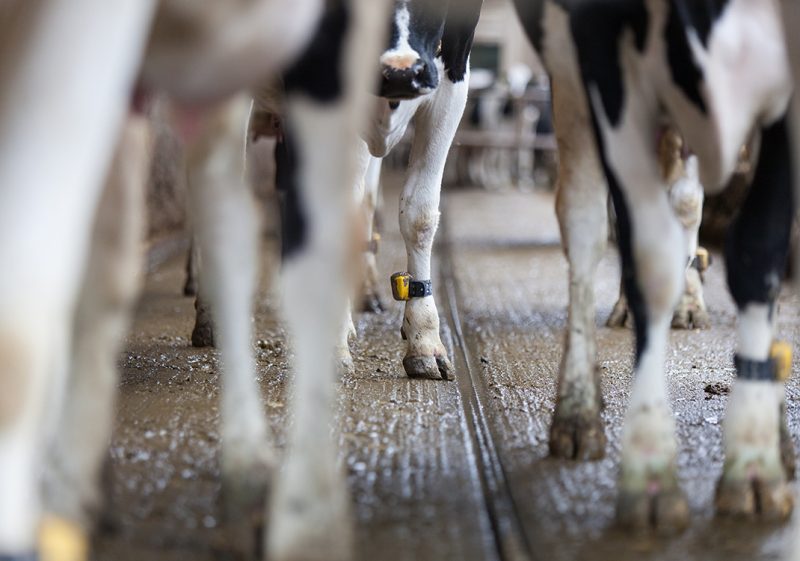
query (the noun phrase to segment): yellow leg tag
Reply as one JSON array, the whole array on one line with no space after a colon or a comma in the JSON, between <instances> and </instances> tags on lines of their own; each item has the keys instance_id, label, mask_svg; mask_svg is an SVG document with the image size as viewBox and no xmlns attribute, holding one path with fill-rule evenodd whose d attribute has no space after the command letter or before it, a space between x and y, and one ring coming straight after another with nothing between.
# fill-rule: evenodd
<instances>
[{"instance_id":1,"label":"yellow leg tag","mask_svg":"<svg viewBox=\"0 0 800 561\"><path fill-rule=\"evenodd\" d=\"M792 361L792 349L789 343L782 341L773 341L770 351L770 357L774 362L776 370L776 379L781 382L785 382L791 377Z\"/></svg>"},{"instance_id":2,"label":"yellow leg tag","mask_svg":"<svg viewBox=\"0 0 800 561\"><path fill-rule=\"evenodd\" d=\"M65 519L53 516L46 516L41 523L39 531L39 561L87 561L89 548L87 535L79 526Z\"/></svg>"},{"instance_id":3,"label":"yellow leg tag","mask_svg":"<svg viewBox=\"0 0 800 561\"><path fill-rule=\"evenodd\" d=\"M394 273L391 277L391 283L393 298L399 301L406 301L410 299L409 291L410 289L411 276L407 273Z\"/></svg>"},{"instance_id":4,"label":"yellow leg tag","mask_svg":"<svg viewBox=\"0 0 800 561\"><path fill-rule=\"evenodd\" d=\"M696 257L698 261L698 268L701 273L705 272L710 266L710 255L707 249L702 247L698 247L696 253Z\"/></svg>"}]
</instances>

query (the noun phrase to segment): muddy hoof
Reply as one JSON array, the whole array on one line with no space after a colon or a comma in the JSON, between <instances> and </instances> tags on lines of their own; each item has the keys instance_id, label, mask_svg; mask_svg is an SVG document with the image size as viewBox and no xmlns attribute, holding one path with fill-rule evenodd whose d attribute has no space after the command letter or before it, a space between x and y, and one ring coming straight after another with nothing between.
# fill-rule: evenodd
<instances>
[{"instance_id":1,"label":"muddy hoof","mask_svg":"<svg viewBox=\"0 0 800 561\"><path fill-rule=\"evenodd\" d=\"M361 302L360 311L367 313L381 313L385 311L385 307L378 294L372 292L363 294Z\"/></svg>"},{"instance_id":2,"label":"muddy hoof","mask_svg":"<svg viewBox=\"0 0 800 561\"><path fill-rule=\"evenodd\" d=\"M599 416L574 415L572 416L554 416L550 430L549 450L551 456L564 459L586 461L604 458L606 439L603 424Z\"/></svg>"},{"instance_id":3,"label":"muddy hoof","mask_svg":"<svg viewBox=\"0 0 800 561\"><path fill-rule=\"evenodd\" d=\"M640 532L645 531L665 535L675 535L687 527L689 519L689 511L688 502L684 494L677 486L671 489L657 490L649 490L641 492L621 491L617 499L616 516L618 524L626 530Z\"/></svg>"},{"instance_id":4,"label":"muddy hoof","mask_svg":"<svg viewBox=\"0 0 800 561\"><path fill-rule=\"evenodd\" d=\"M710 328L710 319L706 310L700 309L682 309L679 307L675 312L671 324L672 328L677 329L706 329Z\"/></svg>"},{"instance_id":5,"label":"muddy hoof","mask_svg":"<svg viewBox=\"0 0 800 561\"><path fill-rule=\"evenodd\" d=\"M191 337L192 346L199 348L215 346L212 324L209 322L197 322L193 330Z\"/></svg>"},{"instance_id":6,"label":"muddy hoof","mask_svg":"<svg viewBox=\"0 0 800 561\"><path fill-rule=\"evenodd\" d=\"M784 480L768 481L757 478L743 480L720 480L716 490L715 503L718 515L724 516L753 519L757 518L766 521L784 521L790 516L793 506L793 496L789 486Z\"/></svg>"},{"instance_id":7,"label":"muddy hoof","mask_svg":"<svg viewBox=\"0 0 800 561\"><path fill-rule=\"evenodd\" d=\"M617 328L633 328L633 318L628 308L626 298L621 297L614 306L606 322L606 327Z\"/></svg>"},{"instance_id":8,"label":"muddy hoof","mask_svg":"<svg viewBox=\"0 0 800 561\"><path fill-rule=\"evenodd\" d=\"M450 380L455 380L455 374L454 369L448 358L444 356L411 356L403 358L403 365L407 375L411 378L420 378Z\"/></svg>"},{"instance_id":9,"label":"muddy hoof","mask_svg":"<svg viewBox=\"0 0 800 561\"><path fill-rule=\"evenodd\" d=\"M183 288L183 295L187 297L192 297L197 296L198 287L196 279L188 276Z\"/></svg>"}]
</instances>

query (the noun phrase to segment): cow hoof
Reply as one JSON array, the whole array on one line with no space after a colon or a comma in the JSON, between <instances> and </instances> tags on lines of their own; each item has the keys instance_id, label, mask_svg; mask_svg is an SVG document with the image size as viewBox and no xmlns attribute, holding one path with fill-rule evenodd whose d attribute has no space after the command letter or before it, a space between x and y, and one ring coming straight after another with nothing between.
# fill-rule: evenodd
<instances>
[{"instance_id":1,"label":"cow hoof","mask_svg":"<svg viewBox=\"0 0 800 561\"><path fill-rule=\"evenodd\" d=\"M677 329L706 329L710 328L710 320L707 310L694 306L684 306L682 302L675 311L671 324L672 328Z\"/></svg>"},{"instance_id":2,"label":"cow hoof","mask_svg":"<svg viewBox=\"0 0 800 561\"><path fill-rule=\"evenodd\" d=\"M236 550L238 558L255 561L262 558L263 543L265 530L268 526L265 514L269 498L271 476L273 472L271 464L260 465L260 468L241 471L229 471L223 474L221 496L226 534L230 535L230 542Z\"/></svg>"},{"instance_id":3,"label":"cow hoof","mask_svg":"<svg viewBox=\"0 0 800 561\"><path fill-rule=\"evenodd\" d=\"M450 380L455 380L455 372L452 364L447 357L443 355L437 356L408 356L403 359L403 365L408 377L413 378L420 378Z\"/></svg>"},{"instance_id":4,"label":"cow hoof","mask_svg":"<svg viewBox=\"0 0 800 561\"><path fill-rule=\"evenodd\" d=\"M186 281L183 288L183 295L187 297L193 297L197 296L198 287L196 279L190 276Z\"/></svg>"},{"instance_id":5,"label":"cow hoof","mask_svg":"<svg viewBox=\"0 0 800 561\"><path fill-rule=\"evenodd\" d=\"M689 519L688 501L680 488L676 486L665 489L659 489L657 485L640 492L621 490L617 500L616 511L617 521L622 528L630 531L643 532L655 532L662 535L675 535L687 527Z\"/></svg>"},{"instance_id":6,"label":"cow hoof","mask_svg":"<svg viewBox=\"0 0 800 561\"><path fill-rule=\"evenodd\" d=\"M717 485L715 503L718 515L740 518L757 518L767 521L785 521L790 515L793 508L793 496L789 485L781 478L770 480L754 477L743 479L724 478Z\"/></svg>"},{"instance_id":7,"label":"cow hoof","mask_svg":"<svg viewBox=\"0 0 800 561\"><path fill-rule=\"evenodd\" d=\"M382 313L385 311L385 307L381 299L376 292L366 292L362 297L360 310L365 313Z\"/></svg>"},{"instance_id":8,"label":"cow hoof","mask_svg":"<svg viewBox=\"0 0 800 561\"><path fill-rule=\"evenodd\" d=\"M549 445L550 455L557 458L585 461L600 459L604 457L606 440L603 423L598 413L590 414L558 415L558 407L551 424Z\"/></svg>"},{"instance_id":9,"label":"cow hoof","mask_svg":"<svg viewBox=\"0 0 800 561\"><path fill-rule=\"evenodd\" d=\"M265 558L271 561L351 561L353 557L353 533L352 520L349 508L349 497L345 496L346 484L341 482L343 489L335 491L331 495L310 497L290 494L276 486L276 497L271 507L270 524L266 541L267 549ZM309 482L310 487L316 486L316 482Z\"/></svg>"},{"instance_id":10,"label":"cow hoof","mask_svg":"<svg viewBox=\"0 0 800 561\"><path fill-rule=\"evenodd\" d=\"M209 321L203 321L198 319L192 331L191 338L192 346L197 348L210 347L214 347L215 345L212 323Z\"/></svg>"},{"instance_id":11,"label":"cow hoof","mask_svg":"<svg viewBox=\"0 0 800 561\"><path fill-rule=\"evenodd\" d=\"M606 322L606 327L617 328L621 328L625 327L629 328L633 328L633 318L628 308L627 299L621 296L614 306Z\"/></svg>"}]
</instances>

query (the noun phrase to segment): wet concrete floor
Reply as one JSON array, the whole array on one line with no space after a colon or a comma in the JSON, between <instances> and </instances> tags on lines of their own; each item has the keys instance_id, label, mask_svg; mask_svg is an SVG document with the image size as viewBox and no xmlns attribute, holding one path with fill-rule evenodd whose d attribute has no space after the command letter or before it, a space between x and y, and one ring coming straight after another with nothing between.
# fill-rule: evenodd
<instances>
[{"instance_id":1,"label":"wet concrete floor","mask_svg":"<svg viewBox=\"0 0 800 561\"><path fill-rule=\"evenodd\" d=\"M723 263L717 258L707 277L706 291L713 327L709 331L673 332L668 357L668 385L676 417L680 447L680 478L690 500L692 526L679 537L668 539L626 535L612 525L620 431L631 380L632 333L602 326L618 294L618 259L611 249L601 263L596 285L599 360L606 403L607 458L585 464L547 458L547 440L566 317L566 263L560 251L552 195L451 190L445 194L436 260L435 292L442 319L443 338L456 362L456 382L407 380L401 365L404 347L399 335L402 307L389 300L388 281L383 288L388 311L380 315L361 314L356 317L359 339L354 348L356 373L342 380L335 424L341 457L347 469L357 527L358 561L535 559L605 561L634 559L723 560L779 559L789 542L791 525L745 524L715 520L712 507L714 485L722 467L721 424L733 372L735 309L725 289ZM110 505L96 548L98 560L198 561L227 558L232 534L223 526L219 502L218 353L188 344L194 313L191 299L182 297L183 258L178 254L151 271L123 357L118 410L109 463ZM273 283L277 262L274 242L268 242L255 322L259 378L263 401L280 450L285 446L289 373L288 354ZM405 256L396 223L396 188L385 194L384 230L379 263L384 276L403 269ZM800 299L787 293L782 296L778 318L778 335L800 348ZM788 385L788 416L796 442L800 434L800 387L795 376Z\"/></svg>"}]
</instances>

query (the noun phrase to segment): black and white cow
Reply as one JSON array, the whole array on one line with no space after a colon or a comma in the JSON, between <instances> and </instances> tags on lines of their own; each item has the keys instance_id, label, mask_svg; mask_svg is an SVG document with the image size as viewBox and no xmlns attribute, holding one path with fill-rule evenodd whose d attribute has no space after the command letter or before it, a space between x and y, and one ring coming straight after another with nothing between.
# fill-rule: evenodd
<instances>
[{"instance_id":1,"label":"black and white cow","mask_svg":"<svg viewBox=\"0 0 800 561\"><path fill-rule=\"evenodd\" d=\"M442 177L447 155L466 104L469 72L468 60L483 0L471 0L454 4L458 9L450 9L448 2L430 2L426 0L396 0L392 12L389 43L379 60L381 77L376 97L365 106L370 117L358 145L359 167L354 193L363 210L361 237L368 248L374 239L374 209L377 202L381 161L403 137L409 124L414 120L415 132L406 181L401 198L399 220L408 255L407 271L413 278L412 287L420 289L407 300L402 332L408 346L403 364L408 376L453 379L453 369L439 335L439 318L431 290L431 253L439 216L439 201ZM282 255L288 259L302 246L308 222L297 195L291 171L295 164L291 120L280 117L280 92L270 86L256 95L248 136L251 141L264 134L280 137L275 150L277 188L280 193L283 229ZM348 341L356 333L349 315L342 324L337 350L338 362L346 371L353 367ZM377 273L374 251L364 253L365 293L374 300ZM208 321L201 317L194 331L208 332ZM276 118L281 121L281 127L275 127Z\"/></svg>"},{"instance_id":2,"label":"black and white cow","mask_svg":"<svg viewBox=\"0 0 800 561\"><path fill-rule=\"evenodd\" d=\"M687 524L688 506L678 483L675 429L664 378L664 355L672 311L681 293L685 263L683 233L670 205L659 169L653 138L664 116L679 130L698 159L701 183L710 191L718 190L734 169L740 147L754 127L761 127L763 142L752 189L730 234L726 252L729 288L739 309L738 347L734 362L739 376L731 395L724 425L725 464L717 489L717 508L720 513L785 518L793 508L782 456L790 442L783 428L783 377L788 369L785 349L772 341L776 299L788 250L789 231L793 213L792 172L786 110L793 89L778 1L721 0L701 3L685 0L515 1L524 26L552 74L555 92L554 108L559 125L584 128L583 143L575 147L598 156L615 205L627 298L636 320L636 374L623 434L617 518L626 525L675 529ZM593 317L585 313L571 321L551 439L586 457L596 456L603 441L594 348L578 330L593 330ZM597 264L597 240L602 238L604 194L589 186L604 179L599 176L566 181L559 196L559 206L569 205L573 211L562 227L567 255L585 254L571 261L570 299L592 302L591 286L583 282ZM580 178L587 168L562 166L562 170ZM570 315L593 308L570 305Z\"/></svg>"},{"instance_id":3,"label":"black and white cow","mask_svg":"<svg viewBox=\"0 0 800 561\"><path fill-rule=\"evenodd\" d=\"M350 559L349 500L328 429L336 369L331 361L347 291L346 276L348 189L353 183L356 144L371 68L379 49L388 1L261 0L204 4L181 0L140 0L112 5L101 0L18 1L4 43L0 106L0 261L8 265L0 283L0 560L35 560L37 528L43 533L44 558L62 560L85 554L85 537L98 496L99 467L110 431L117 355L135 296L141 216L145 140L140 123L125 126L118 159L104 191L103 181L135 87L163 92L181 104L174 116L191 143L189 153L199 162L193 187L211 301L218 313L219 341L225 364L221 404L224 484L230 504L240 509L263 501L274 457L255 380L250 331L256 241L255 214L241 180L241 143L249 103L227 97L294 63L287 101L301 157L296 171L308 224L303 244L284 267L284 299L296 356L296 409L287 458L269 505L271 526L265 547L270 559ZM41 466L45 466L45 494L40 491ZM329 278L324 287L312 280L323 276Z\"/></svg>"}]
</instances>

